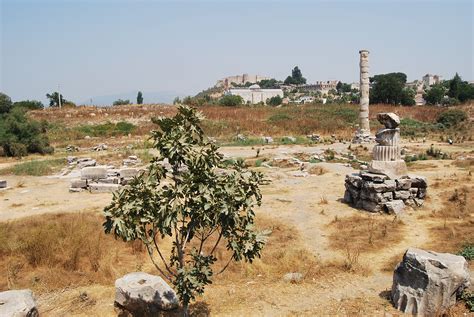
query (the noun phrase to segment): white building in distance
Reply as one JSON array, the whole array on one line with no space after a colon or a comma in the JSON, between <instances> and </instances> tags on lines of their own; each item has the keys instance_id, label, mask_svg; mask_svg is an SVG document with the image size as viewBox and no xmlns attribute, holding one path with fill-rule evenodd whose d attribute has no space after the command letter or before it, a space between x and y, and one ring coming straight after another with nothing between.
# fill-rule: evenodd
<instances>
[{"instance_id":1,"label":"white building in distance","mask_svg":"<svg viewBox=\"0 0 474 317\"><path fill-rule=\"evenodd\" d=\"M442 77L438 75L426 74L426 75L422 77L423 82L426 87L429 87L435 84L441 83Z\"/></svg>"},{"instance_id":2,"label":"white building in distance","mask_svg":"<svg viewBox=\"0 0 474 317\"><path fill-rule=\"evenodd\" d=\"M219 87L223 87L227 89L233 84L241 85L245 85L248 82L253 84L258 82L264 80L270 79L270 77L258 75L247 74L244 74L240 75L230 76L217 81L216 85L214 86Z\"/></svg>"},{"instance_id":3,"label":"white building in distance","mask_svg":"<svg viewBox=\"0 0 474 317\"><path fill-rule=\"evenodd\" d=\"M232 88L227 91L226 94L231 95L236 95L241 96L245 103L250 104L256 104L261 102L265 104L268 99L277 96L283 98L284 94L282 89L261 89L259 85L255 84L247 88Z\"/></svg>"}]
</instances>

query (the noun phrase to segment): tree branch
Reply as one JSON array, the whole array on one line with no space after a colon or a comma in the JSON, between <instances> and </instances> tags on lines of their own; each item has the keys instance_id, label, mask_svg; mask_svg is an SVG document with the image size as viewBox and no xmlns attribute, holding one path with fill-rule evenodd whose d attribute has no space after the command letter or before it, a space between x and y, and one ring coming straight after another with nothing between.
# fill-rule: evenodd
<instances>
[{"instance_id":1,"label":"tree branch","mask_svg":"<svg viewBox=\"0 0 474 317\"><path fill-rule=\"evenodd\" d=\"M218 238L213 248L210 253L210 255L212 255L216 249L222 237L223 233L223 231L221 230Z\"/></svg>"},{"instance_id":2,"label":"tree branch","mask_svg":"<svg viewBox=\"0 0 474 317\"><path fill-rule=\"evenodd\" d=\"M149 243L145 243L147 250L151 260L154 265L163 276L170 282L172 282L172 281L168 275L163 271L155 261L153 256L153 252L151 248L150 247Z\"/></svg>"},{"instance_id":3,"label":"tree branch","mask_svg":"<svg viewBox=\"0 0 474 317\"><path fill-rule=\"evenodd\" d=\"M232 254L229 260L222 270L217 273L216 275L218 275L224 272L227 268L231 262L233 258L233 254Z\"/></svg>"},{"instance_id":4,"label":"tree branch","mask_svg":"<svg viewBox=\"0 0 474 317\"><path fill-rule=\"evenodd\" d=\"M153 235L153 240L155 247L156 248L159 255L162 261L165 266L166 270L172 275L175 276L175 275L168 266L162 254L156 241L156 234L157 236L156 232L154 236Z\"/></svg>"}]
</instances>

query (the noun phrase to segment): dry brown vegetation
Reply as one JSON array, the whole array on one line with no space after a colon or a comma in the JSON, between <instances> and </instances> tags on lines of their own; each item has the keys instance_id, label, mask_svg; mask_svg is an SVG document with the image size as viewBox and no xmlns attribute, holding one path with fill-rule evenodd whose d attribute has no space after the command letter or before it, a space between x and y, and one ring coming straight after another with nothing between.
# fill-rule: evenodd
<instances>
[{"instance_id":1,"label":"dry brown vegetation","mask_svg":"<svg viewBox=\"0 0 474 317\"><path fill-rule=\"evenodd\" d=\"M199 108L207 119L202 123L206 134L222 140L230 141L239 133L252 136L270 135L274 137L280 137L288 135L301 136L313 133L317 133L326 136L334 134L340 139L351 139L357 122L358 105L314 105L292 106L278 108L270 107L236 107L204 106ZM58 109L49 108L44 110L31 111L30 115L35 119L44 120L63 127L49 136L55 144L68 141L79 140L82 145L84 135L71 128L86 125L95 125L110 122L126 121L137 125L131 134L131 136L140 136L148 134L154 127L150 119L157 116L171 116L175 114L177 107L161 105L129 105L103 108L95 107L82 107ZM374 129L380 127L375 115L380 112L395 112L402 118L407 118L427 123L434 123L438 115L446 109L439 107L424 106L410 107L396 107L388 105L371 105L370 117ZM110 136L117 142L129 136ZM460 107L469 112L473 105L465 105Z\"/></svg>"},{"instance_id":2,"label":"dry brown vegetation","mask_svg":"<svg viewBox=\"0 0 474 317\"><path fill-rule=\"evenodd\" d=\"M359 252L375 252L400 241L402 237L404 224L397 217L361 215L357 215L333 220L330 225L332 230L330 237L330 246L337 250L348 252L347 250L359 250Z\"/></svg>"},{"instance_id":3,"label":"dry brown vegetation","mask_svg":"<svg viewBox=\"0 0 474 317\"><path fill-rule=\"evenodd\" d=\"M71 286L87 285L92 282L105 284L112 283L119 275L135 269L143 264L141 247L135 243L123 243L105 235L101 225L101 217L92 213L63 214L39 216L17 221L0 224L0 274L5 278L0 281L0 289L21 288L31 288L36 291L41 292Z\"/></svg>"},{"instance_id":4,"label":"dry brown vegetation","mask_svg":"<svg viewBox=\"0 0 474 317\"><path fill-rule=\"evenodd\" d=\"M128 243L115 239L110 235L105 235L101 224L103 219L100 215L92 213L82 213L78 214L61 214L38 216L16 221L0 224L0 274L5 277L0 283L0 289L23 288L31 288L39 294L66 287L76 287L93 284L112 285L116 278L130 271L143 270L153 271L143 247L139 241ZM253 264L245 263L232 263L222 275L222 279L231 282L257 277L262 281L273 282L281 279L284 274L290 272L301 272L308 278L321 277L323 271L326 276L337 269L327 271L329 266L323 264L304 248L296 230L277 221L259 217L260 227L272 230L268 242L261 259L257 259ZM222 244L217 257L228 259L228 253Z\"/></svg>"}]
</instances>

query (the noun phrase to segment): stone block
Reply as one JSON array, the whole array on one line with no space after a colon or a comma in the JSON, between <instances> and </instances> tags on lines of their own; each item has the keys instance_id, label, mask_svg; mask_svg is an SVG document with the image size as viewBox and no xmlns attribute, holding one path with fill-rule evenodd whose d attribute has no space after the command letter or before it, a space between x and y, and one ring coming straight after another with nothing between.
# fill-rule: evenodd
<instances>
[{"instance_id":1,"label":"stone block","mask_svg":"<svg viewBox=\"0 0 474 317\"><path fill-rule=\"evenodd\" d=\"M23 290L12 290L0 292L0 316L11 317L38 317L39 315L33 295L32 291L28 289Z\"/></svg>"},{"instance_id":2,"label":"stone block","mask_svg":"<svg viewBox=\"0 0 474 317\"><path fill-rule=\"evenodd\" d=\"M102 166L94 166L92 167L86 167L82 169L81 170L81 179L90 179L94 180L106 178L107 176L107 168Z\"/></svg>"},{"instance_id":3,"label":"stone block","mask_svg":"<svg viewBox=\"0 0 474 317\"><path fill-rule=\"evenodd\" d=\"M399 190L394 192L394 198L396 199L400 199L405 200L411 197L410 191L408 190Z\"/></svg>"},{"instance_id":4,"label":"stone block","mask_svg":"<svg viewBox=\"0 0 474 317\"><path fill-rule=\"evenodd\" d=\"M123 178L131 178L137 176L139 172L139 169L135 168L121 168L123 169L119 169L119 176Z\"/></svg>"},{"instance_id":5,"label":"stone block","mask_svg":"<svg viewBox=\"0 0 474 317\"><path fill-rule=\"evenodd\" d=\"M405 207L403 200L391 200L393 201L386 202L384 205L386 210L389 214L393 214L398 215L402 213Z\"/></svg>"},{"instance_id":6,"label":"stone block","mask_svg":"<svg viewBox=\"0 0 474 317\"><path fill-rule=\"evenodd\" d=\"M71 181L71 185L70 188L86 188L87 186L87 180L83 179L75 179Z\"/></svg>"},{"instance_id":7,"label":"stone block","mask_svg":"<svg viewBox=\"0 0 474 317\"><path fill-rule=\"evenodd\" d=\"M104 179L101 179L97 180L97 183L106 184L119 184L119 178L117 177L108 177Z\"/></svg>"},{"instance_id":8,"label":"stone block","mask_svg":"<svg viewBox=\"0 0 474 317\"><path fill-rule=\"evenodd\" d=\"M94 183L90 183L89 186L88 186L91 193L104 193L117 191L120 187L120 185L116 184L112 184Z\"/></svg>"},{"instance_id":9,"label":"stone block","mask_svg":"<svg viewBox=\"0 0 474 317\"><path fill-rule=\"evenodd\" d=\"M411 187L416 188L427 188L427 186L428 186L426 177L421 176L409 175L411 180Z\"/></svg>"},{"instance_id":10,"label":"stone block","mask_svg":"<svg viewBox=\"0 0 474 317\"><path fill-rule=\"evenodd\" d=\"M427 189L425 188L418 188L418 193L417 191L416 197L420 199L424 199L426 197Z\"/></svg>"},{"instance_id":11,"label":"stone block","mask_svg":"<svg viewBox=\"0 0 474 317\"><path fill-rule=\"evenodd\" d=\"M392 129L393 129L397 128L400 124L400 120L399 116L394 113L378 113L377 116L377 120L383 125L387 128Z\"/></svg>"},{"instance_id":12,"label":"stone block","mask_svg":"<svg viewBox=\"0 0 474 317\"><path fill-rule=\"evenodd\" d=\"M116 280L115 285L115 302L117 306L134 316L161 316L161 311L171 310L177 308L179 304L178 299L174 291L161 277L142 272L136 272L127 274L121 278Z\"/></svg>"},{"instance_id":13,"label":"stone block","mask_svg":"<svg viewBox=\"0 0 474 317\"><path fill-rule=\"evenodd\" d=\"M362 203L361 207L366 210L370 212L378 212L382 210L382 205L368 200L361 200Z\"/></svg>"},{"instance_id":14,"label":"stone block","mask_svg":"<svg viewBox=\"0 0 474 317\"><path fill-rule=\"evenodd\" d=\"M78 165L79 169L82 169L86 167L92 167L97 165L97 162L95 160L88 158L84 159L78 159L77 167Z\"/></svg>"},{"instance_id":15,"label":"stone block","mask_svg":"<svg viewBox=\"0 0 474 317\"><path fill-rule=\"evenodd\" d=\"M344 201L349 204L351 204L353 202L352 197L352 196L349 190L346 189L345 193L344 194Z\"/></svg>"},{"instance_id":16,"label":"stone block","mask_svg":"<svg viewBox=\"0 0 474 317\"><path fill-rule=\"evenodd\" d=\"M7 188L7 181L5 180L0 180L0 188Z\"/></svg>"},{"instance_id":17,"label":"stone block","mask_svg":"<svg viewBox=\"0 0 474 317\"><path fill-rule=\"evenodd\" d=\"M81 192L87 190L83 188L71 188L73 187L69 188L69 192L72 193L76 193Z\"/></svg>"},{"instance_id":18,"label":"stone block","mask_svg":"<svg viewBox=\"0 0 474 317\"><path fill-rule=\"evenodd\" d=\"M345 182L348 183L354 187L359 188L360 188L362 183L362 178L358 175L360 174L347 174L345 178Z\"/></svg>"},{"instance_id":19,"label":"stone block","mask_svg":"<svg viewBox=\"0 0 474 317\"><path fill-rule=\"evenodd\" d=\"M360 177L364 180L369 181L376 183L382 183L386 180L389 179L386 175L378 174L376 174L368 172L361 171L360 173Z\"/></svg>"},{"instance_id":20,"label":"stone block","mask_svg":"<svg viewBox=\"0 0 474 317\"><path fill-rule=\"evenodd\" d=\"M393 277L393 283L391 293L392 301L395 307L405 313L422 316L434 316L443 315L456 301L456 296L460 294L462 290L469 286L470 280L470 276L467 262L463 257L447 253L440 253L413 248L409 248L404 255L402 260L395 269Z\"/></svg>"},{"instance_id":21,"label":"stone block","mask_svg":"<svg viewBox=\"0 0 474 317\"><path fill-rule=\"evenodd\" d=\"M370 162L368 169L370 173L380 174L388 176L391 179L395 179L403 177L401 176L406 176L408 172L405 161L401 160L391 161L378 161L374 160Z\"/></svg>"},{"instance_id":22,"label":"stone block","mask_svg":"<svg viewBox=\"0 0 474 317\"><path fill-rule=\"evenodd\" d=\"M396 186L396 184L394 180L387 180L382 183L365 182L362 187L368 190L368 191L377 192L390 192L395 190Z\"/></svg>"},{"instance_id":23,"label":"stone block","mask_svg":"<svg viewBox=\"0 0 474 317\"><path fill-rule=\"evenodd\" d=\"M411 179L407 178L403 179L396 179L396 190L409 190L411 187L411 183L412 183Z\"/></svg>"}]
</instances>

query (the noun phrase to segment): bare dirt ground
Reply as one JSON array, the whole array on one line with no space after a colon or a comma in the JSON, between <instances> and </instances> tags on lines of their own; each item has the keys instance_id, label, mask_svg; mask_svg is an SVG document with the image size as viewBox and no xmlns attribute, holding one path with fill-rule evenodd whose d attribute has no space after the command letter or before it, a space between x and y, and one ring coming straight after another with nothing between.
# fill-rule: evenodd
<instances>
[{"instance_id":1,"label":"bare dirt ground","mask_svg":"<svg viewBox=\"0 0 474 317\"><path fill-rule=\"evenodd\" d=\"M217 278L198 301L205 304L213 316L255 316L334 315L383 316L398 315L387 298L387 291L391 288L393 267L408 247L426 247L433 244L434 237L429 229L447 222L431 215L442 208L442 197L461 184L473 188L469 169L452 164L452 160L432 160L419 162L409 166L410 172L427 177L429 185L429 195L423 207L415 210L410 209L402 216L401 239L392 244L381 246L376 242L372 249L360 253L357 270L340 271L336 274L329 273L323 278L310 278L296 284L284 282L279 276L270 282L253 277L235 282ZM367 216L366 212L354 209L343 202L345 174L356 171L342 163L316 163L328 172L321 175L310 175L306 177L294 177L294 173L299 167L277 168L258 167L272 182L263 188L263 204L256 214L281 221L296 229L301 238L303 246L316 261L340 263L346 259L345 251L331 246L331 236L337 233L333 224L339 220L354 216ZM100 212L110 200L112 194L68 193L69 179L23 176L4 176L11 188L0 193L0 221L8 221L39 214L90 211ZM40 310L46 316L76 315L81 316L114 316L113 304L114 286L91 285L40 294L37 298ZM309 146L267 146L259 153L267 158L331 148L338 151L346 151L348 144L337 143L332 145ZM256 149L249 147L226 147L221 150L228 157L255 157ZM472 155L473 146L464 144L456 147L442 146L442 150L448 152L461 152ZM426 149L430 142L407 144L413 151ZM369 215L377 220L395 221L393 215ZM467 221L474 223L474 212L471 206L467 206ZM85 291L93 301L78 301L78 295ZM430 186L436 182L442 186Z\"/></svg>"}]
</instances>

